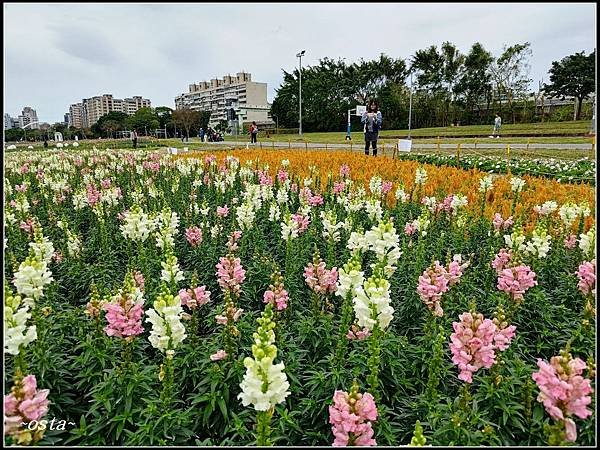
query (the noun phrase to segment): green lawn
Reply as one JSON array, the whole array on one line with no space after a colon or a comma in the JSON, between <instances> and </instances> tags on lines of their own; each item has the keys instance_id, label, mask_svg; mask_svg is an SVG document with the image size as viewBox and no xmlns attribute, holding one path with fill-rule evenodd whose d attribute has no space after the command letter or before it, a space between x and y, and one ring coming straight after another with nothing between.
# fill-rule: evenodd
<instances>
[{"instance_id":1,"label":"green lawn","mask_svg":"<svg viewBox=\"0 0 600 450\"><path fill-rule=\"evenodd\" d=\"M587 136L581 136L588 133L590 129L590 121L581 121L559 122L508 125L503 125L501 132L505 134L525 134L530 137L507 137L493 140L494 142L515 143L526 143L528 139L532 143L558 142L565 143L591 143L591 138ZM426 142L436 142L438 135L441 143L454 143L460 138L460 142L477 142L492 141L488 136L492 133L492 125L476 125L472 126L430 128L413 129L411 135L415 143ZM265 132L259 133L259 140L266 141L314 142L325 143L345 143L346 130L335 132L304 133L301 139L298 134L283 134L266 136ZM391 141L408 135L408 130L382 130L380 134L380 141ZM230 141L249 140L248 136L226 136L225 139ZM352 132L353 141L361 141L363 136L362 132ZM557 135L555 136L539 136L541 135ZM476 138L463 136L479 136Z\"/></svg>"}]
</instances>

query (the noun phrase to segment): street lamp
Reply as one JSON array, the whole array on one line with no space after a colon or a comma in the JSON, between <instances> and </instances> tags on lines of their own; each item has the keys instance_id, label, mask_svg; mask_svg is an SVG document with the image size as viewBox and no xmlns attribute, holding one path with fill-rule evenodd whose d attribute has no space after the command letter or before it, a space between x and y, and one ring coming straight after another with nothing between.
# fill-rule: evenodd
<instances>
[{"instance_id":1,"label":"street lamp","mask_svg":"<svg viewBox=\"0 0 600 450\"><path fill-rule=\"evenodd\" d=\"M299 58L299 134L301 137L302 133L302 107L301 86L301 72L302 68L301 63L301 59L305 54L305 50L301 51L295 55Z\"/></svg>"},{"instance_id":2,"label":"street lamp","mask_svg":"<svg viewBox=\"0 0 600 450\"><path fill-rule=\"evenodd\" d=\"M412 111L412 104L413 84L413 69L411 65L410 72L410 86L409 107L409 111L408 132L408 138L410 141L411 137L411 131Z\"/></svg>"}]
</instances>

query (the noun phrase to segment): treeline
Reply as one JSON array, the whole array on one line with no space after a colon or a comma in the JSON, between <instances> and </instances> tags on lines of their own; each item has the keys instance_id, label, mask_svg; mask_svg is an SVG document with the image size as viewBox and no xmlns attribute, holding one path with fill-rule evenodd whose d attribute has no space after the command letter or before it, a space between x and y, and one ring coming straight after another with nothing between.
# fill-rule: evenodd
<instances>
[{"instance_id":1,"label":"treeline","mask_svg":"<svg viewBox=\"0 0 600 450\"><path fill-rule=\"evenodd\" d=\"M69 127L63 123L56 123L45 129L38 129L24 130L20 128L5 130L5 141L19 141L24 139L28 141L39 141L45 138L54 139L54 131L62 133L65 139L71 140L76 137L89 139L100 138L113 138L118 137L118 132L137 130L139 136L157 136L157 130L162 130L157 137L178 137L182 135L195 136L200 128L207 129L211 113L203 111L193 111L189 109L174 110L164 106L154 108L141 108L131 115L121 112L113 111L100 117L97 122L88 128L80 129L73 127Z\"/></svg>"},{"instance_id":2,"label":"treeline","mask_svg":"<svg viewBox=\"0 0 600 450\"><path fill-rule=\"evenodd\" d=\"M318 65L302 67L302 125L304 131L332 131L345 129L347 122L347 111L357 105L365 105L370 98L377 99L384 116L383 127L387 129L407 129L408 123L411 77L413 86L412 105L412 128L490 123L497 112L505 123L533 122L551 118L536 106L536 101L544 96L562 97L571 96L580 99L573 112L573 119L581 118L581 104L595 89L595 50L589 55L578 53L552 63L550 70L550 84L539 84L536 90L529 89L532 81L529 77L531 52L530 43L505 46L501 54L496 57L479 43L473 44L467 54L462 54L453 43L445 42L440 48L433 46L418 51L409 59L394 58L381 54L379 59L352 63L327 58L320 60ZM299 73L296 68L292 73L283 71L283 84L277 89L271 110L273 116L278 118L280 128L293 128L298 126ZM362 128L356 117L352 122L353 130Z\"/></svg>"}]
</instances>

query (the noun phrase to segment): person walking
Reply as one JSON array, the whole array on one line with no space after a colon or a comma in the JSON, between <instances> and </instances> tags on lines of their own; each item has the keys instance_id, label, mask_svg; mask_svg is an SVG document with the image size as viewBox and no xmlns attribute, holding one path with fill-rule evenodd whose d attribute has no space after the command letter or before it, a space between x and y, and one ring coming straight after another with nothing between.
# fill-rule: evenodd
<instances>
[{"instance_id":1,"label":"person walking","mask_svg":"<svg viewBox=\"0 0 600 450\"><path fill-rule=\"evenodd\" d=\"M199 134L200 142L204 142L204 137L205 133L203 128L201 127L199 131Z\"/></svg>"},{"instance_id":2,"label":"person walking","mask_svg":"<svg viewBox=\"0 0 600 450\"><path fill-rule=\"evenodd\" d=\"M377 143L378 135L382 122L382 115L378 108L377 103L373 100L371 100L368 105L367 110L362 114L361 121L364 125L365 141L365 155L369 155L369 147L372 146L373 152L373 156L377 156Z\"/></svg>"},{"instance_id":3,"label":"person walking","mask_svg":"<svg viewBox=\"0 0 600 450\"><path fill-rule=\"evenodd\" d=\"M498 113L496 114L494 122L493 137L499 138L501 136L499 136L502 120Z\"/></svg>"},{"instance_id":4,"label":"person walking","mask_svg":"<svg viewBox=\"0 0 600 450\"><path fill-rule=\"evenodd\" d=\"M133 148L135 149L137 148L137 144L138 136L137 131L135 128L131 134L131 137L133 145Z\"/></svg>"},{"instance_id":5,"label":"person walking","mask_svg":"<svg viewBox=\"0 0 600 450\"><path fill-rule=\"evenodd\" d=\"M48 142L46 138L44 138L44 145L43 143L44 148L48 148Z\"/></svg>"},{"instance_id":6,"label":"person walking","mask_svg":"<svg viewBox=\"0 0 600 450\"><path fill-rule=\"evenodd\" d=\"M258 128L255 121L253 121L250 127L251 143L256 143L257 141Z\"/></svg>"}]
</instances>

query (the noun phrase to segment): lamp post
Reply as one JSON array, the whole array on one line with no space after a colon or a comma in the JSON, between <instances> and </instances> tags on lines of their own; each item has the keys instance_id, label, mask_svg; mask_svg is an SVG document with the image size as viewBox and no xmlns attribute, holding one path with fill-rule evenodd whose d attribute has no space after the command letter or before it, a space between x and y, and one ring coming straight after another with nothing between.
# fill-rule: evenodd
<instances>
[{"instance_id":1,"label":"lamp post","mask_svg":"<svg viewBox=\"0 0 600 450\"><path fill-rule=\"evenodd\" d=\"M409 107L409 111L408 132L408 138L410 141L411 137L411 132L412 112L412 103L413 83L412 78L413 74L413 70L411 66L410 73L410 86Z\"/></svg>"},{"instance_id":2,"label":"lamp post","mask_svg":"<svg viewBox=\"0 0 600 450\"><path fill-rule=\"evenodd\" d=\"M305 54L305 49L295 55L299 58L299 135L302 136L302 109L301 84L302 86L301 79L301 74L302 68L301 63L301 59Z\"/></svg>"}]
</instances>

